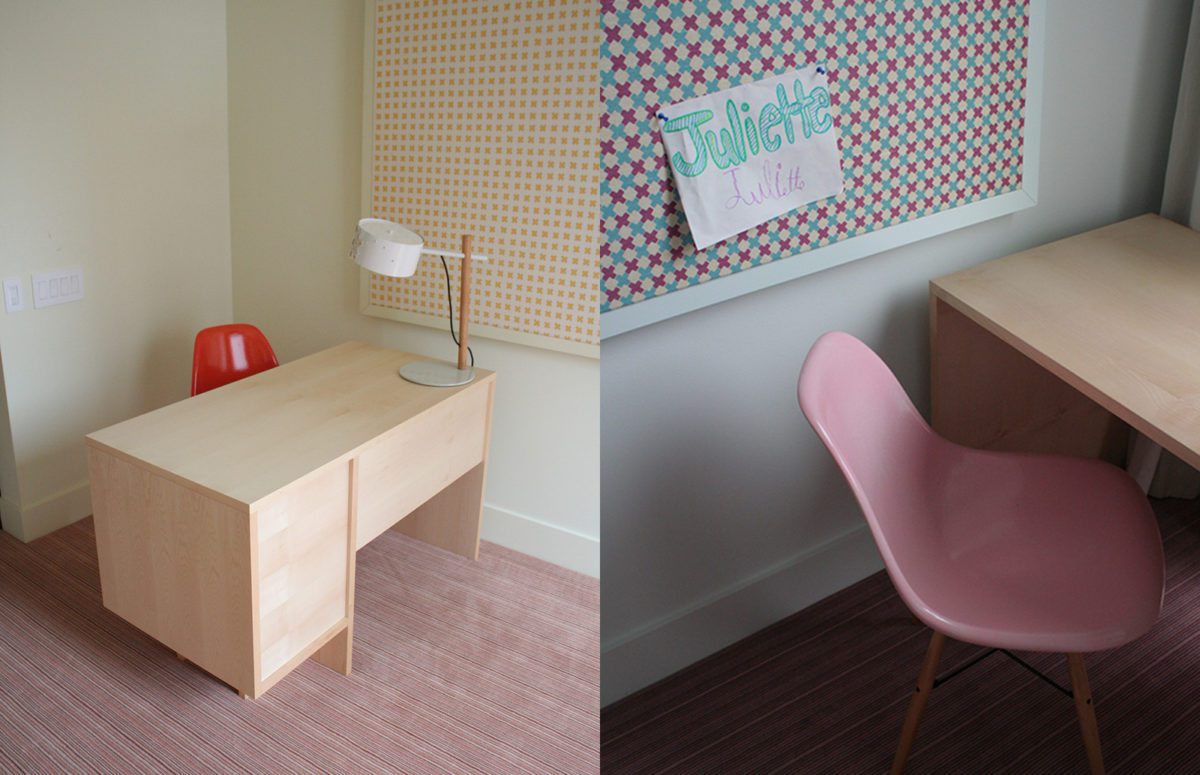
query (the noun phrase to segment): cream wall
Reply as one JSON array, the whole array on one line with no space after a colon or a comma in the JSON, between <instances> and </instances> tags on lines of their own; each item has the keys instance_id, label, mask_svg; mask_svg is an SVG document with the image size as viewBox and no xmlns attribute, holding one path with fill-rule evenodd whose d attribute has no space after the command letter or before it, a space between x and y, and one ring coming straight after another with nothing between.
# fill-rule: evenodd
<instances>
[{"instance_id":1,"label":"cream wall","mask_svg":"<svg viewBox=\"0 0 1200 775\"><path fill-rule=\"evenodd\" d=\"M363 316L358 310L359 271L346 257L361 203L364 0L230 0L228 6L229 122L235 317L261 326L286 361L348 339L360 339L449 360L455 351L448 332ZM477 365L499 372L486 498L483 538L598 576L599 570L599 363L591 359L473 337Z\"/></svg>"},{"instance_id":2,"label":"cream wall","mask_svg":"<svg viewBox=\"0 0 1200 775\"><path fill-rule=\"evenodd\" d=\"M1030 209L856 261L613 338L602 343L603 483L602 702L611 702L810 604L882 567L873 544L846 484L796 406L795 383L807 349L822 332L838 329L854 333L880 352L921 407L928 404L928 280L982 261L1159 208L1191 0L1051 0L1047 11L1039 203Z\"/></svg>"},{"instance_id":3,"label":"cream wall","mask_svg":"<svg viewBox=\"0 0 1200 775\"><path fill-rule=\"evenodd\" d=\"M9 434L0 446L0 506L5 529L27 541L90 513L83 434L188 395L192 335L198 328L228 320L231 309L225 22L224 0L125 0L115 4L88 0L4 0L0 14L0 277L21 276L27 309L0 317L0 341ZM33 310L29 274L76 264L84 266L84 301Z\"/></svg>"}]
</instances>

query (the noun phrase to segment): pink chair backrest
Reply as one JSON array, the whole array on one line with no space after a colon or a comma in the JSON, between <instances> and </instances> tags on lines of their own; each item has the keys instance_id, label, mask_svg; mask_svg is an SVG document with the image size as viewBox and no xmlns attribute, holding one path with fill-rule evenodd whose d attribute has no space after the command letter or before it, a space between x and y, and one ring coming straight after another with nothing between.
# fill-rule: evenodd
<instances>
[{"instance_id":1,"label":"pink chair backrest","mask_svg":"<svg viewBox=\"0 0 1200 775\"><path fill-rule=\"evenodd\" d=\"M932 432L886 364L862 342L847 333L833 332L823 335L811 348L802 369L797 389L800 406L852 488L891 572L897 573L906 560L920 556L930 527L928 502L940 476L938 451L945 443Z\"/></svg>"},{"instance_id":2,"label":"pink chair backrest","mask_svg":"<svg viewBox=\"0 0 1200 775\"><path fill-rule=\"evenodd\" d=\"M193 396L278 366L278 360L267 338L258 327L247 324L229 324L203 329L196 335L194 346L192 389Z\"/></svg>"}]
</instances>

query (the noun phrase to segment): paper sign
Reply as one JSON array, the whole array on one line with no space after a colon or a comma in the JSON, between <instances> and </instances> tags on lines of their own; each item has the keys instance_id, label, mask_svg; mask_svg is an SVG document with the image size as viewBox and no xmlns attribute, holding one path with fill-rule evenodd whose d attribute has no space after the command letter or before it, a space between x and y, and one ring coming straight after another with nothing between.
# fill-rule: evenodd
<instances>
[{"instance_id":1,"label":"paper sign","mask_svg":"<svg viewBox=\"0 0 1200 775\"><path fill-rule=\"evenodd\" d=\"M750 84L691 99L659 110L659 128L697 250L702 249L812 202L841 193L843 185L839 151L831 114L827 79L824 67L812 66Z\"/></svg>"}]
</instances>

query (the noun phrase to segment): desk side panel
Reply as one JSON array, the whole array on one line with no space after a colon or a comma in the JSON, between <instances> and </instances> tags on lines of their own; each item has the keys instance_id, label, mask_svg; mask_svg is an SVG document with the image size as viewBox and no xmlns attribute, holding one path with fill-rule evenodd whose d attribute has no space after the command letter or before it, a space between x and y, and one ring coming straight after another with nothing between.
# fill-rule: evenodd
<instances>
[{"instance_id":1,"label":"desk side panel","mask_svg":"<svg viewBox=\"0 0 1200 775\"><path fill-rule=\"evenodd\" d=\"M964 446L998 451L1050 453L1100 458L1120 465L1124 462L1129 426L1070 385L988 331L934 293L930 295L931 329L931 368L932 428L948 439Z\"/></svg>"},{"instance_id":2,"label":"desk side panel","mask_svg":"<svg viewBox=\"0 0 1200 775\"><path fill-rule=\"evenodd\" d=\"M249 514L184 487L171 480L94 447L88 447L89 468L103 603L108 609L226 683L247 692L254 684L250 562Z\"/></svg>"},{"instance_id":3,"label":"desk side panel","mask_svg":"<svg viewBox=\"0 0 1200 775\"><path fill-rule=\"evenodd\" d=\"M397 427L363 448L360 453L358 480L357 547L361 548L484 461L486 457L493 381L489 380L459 393Z\"/></svg>"}]
</instances>

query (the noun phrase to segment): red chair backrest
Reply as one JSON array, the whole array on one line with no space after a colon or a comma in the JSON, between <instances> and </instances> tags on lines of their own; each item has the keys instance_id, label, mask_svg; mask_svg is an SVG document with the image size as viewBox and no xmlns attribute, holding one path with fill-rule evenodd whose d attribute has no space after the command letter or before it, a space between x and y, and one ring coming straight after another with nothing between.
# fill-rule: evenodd
<instances>
[{"instance_id":1,"label":"red chair backrest","mask_svg":"<svg viewBox=\"0 0 1200 775\"><path fill-rule=\"evenodd\" d=\"M200 331L195 337L191 394L194 396L277 366L278 361L268 340L258 327L247 324L231 324L207 328Z\"/></svg>"}]
</instances>

